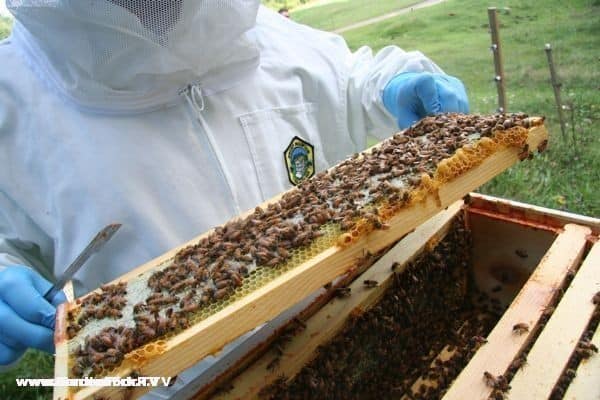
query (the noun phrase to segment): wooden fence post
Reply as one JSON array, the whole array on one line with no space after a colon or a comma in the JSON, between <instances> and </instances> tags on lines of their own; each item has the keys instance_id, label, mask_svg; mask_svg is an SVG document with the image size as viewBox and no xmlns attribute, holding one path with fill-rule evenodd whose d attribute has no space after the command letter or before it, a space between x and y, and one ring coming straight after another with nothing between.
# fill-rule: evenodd
<instances>
[{"instance_id":1,"label":"wooden fence post","mask_svg":"<svg viewBox=\"0 0 600 400\"><path fill-rule=\"evenodd\" d=\"M500 42L499 33L499 25L497 17L497 11L496 7L488 7L488 15L492 41L491 49L493 53L495 69L495 75L494 80L496 81L498 96L498 111L502 113L507 112L506 96L505 89L505 83Z\"/></svg>"},{"instance_id":2,"label":"wooden fence post","mask_svg":"<svg viewBox=\"0 0 600 400\"><path fill-rule=\"evenodd\" d=\"M566 127L564 119L563 110L560 91L562 85L559 81L555 70L552 53L552 48L549 42L545 46L545 51L547 56L548 64L550 72L551 82L553 87L556 104L560 123L562 136L565 141L566 139Z\"/></svg>"}]
</instances>

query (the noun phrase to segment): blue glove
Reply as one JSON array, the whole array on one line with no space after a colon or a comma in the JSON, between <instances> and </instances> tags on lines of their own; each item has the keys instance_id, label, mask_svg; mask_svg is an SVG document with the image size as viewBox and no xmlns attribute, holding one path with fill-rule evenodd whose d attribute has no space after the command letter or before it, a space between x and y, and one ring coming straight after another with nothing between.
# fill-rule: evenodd
<instances>
[{"instance_id":1,"label":"blue glove","mask_svg":"<svg viewBox=\"0 0 600 400\"><path fill-rule=\"evenodd\" d=\"M446 112L452 112L469 113L469 108L467 94L461 81L449 75L425 72L419 73L407 72L395 76L386 86L383 92L383 102L387 110L396 117L400 129L406 128L427 115L433 115Z\"/></svg>"},{"instance_id":2,"label":"blue glove","mask_svg":"<svg viewBox=\"0 0 600 400\"><path fill-rule=\"evenodd\" d=\"M6 365L15 361L24 353L27 348L31 347L50 352L54 352L53 336L54 332L56 307L67 300L63 292L58 292L52 300L52 303L48 303L43 296L53 285L31 269L23 266L10 266L0 271L0 365Z\"/></svg>"}]
</instances>

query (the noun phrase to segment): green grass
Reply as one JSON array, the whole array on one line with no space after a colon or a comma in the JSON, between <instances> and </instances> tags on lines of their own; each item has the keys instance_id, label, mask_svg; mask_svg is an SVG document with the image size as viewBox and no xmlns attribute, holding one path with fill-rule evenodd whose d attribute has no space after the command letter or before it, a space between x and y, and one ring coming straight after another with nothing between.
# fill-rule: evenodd
<instances>
[{"instance_id":1,"label":"green grass","mask_svg":"<svg viewBox=\"0 0 600 400\"><path fill-rule=\"evenodd\" d=\"M325 30L333 30L358 22L403 8L419 2L418 0L334 0L321 3L317 3L292 11L291 18L298 22L308 24L314 27Z\"/></svg>"},{"instance_id":2,"label":"green grass","mask_svg":"<svg viewBox=\"0 0 600 400\"><path fill-rule=\"evenodd\" d=\"M50 399L52 395L52 387L26 387L17 387L15 378L53 378L53 373L54 361L51 355L35 350L28 350L17 366L9 371L0 374L0 398L9 400Z\"/></svg>"},{"instance_id":3,"label":"green grass","mask_svg":"<svg viewBox=\"0 0 600 400\"><path fill-rule=\"evenodd\" d=\"M533 115L545 115L551 135L549 150L531 162L524 162L512 168L482 187L481 192L553 208L557 208L596 217L600 217L600 136L597 128L600 121L600 0L576 0L568 2L558 0L530 1L506 1L494 3L500 10L501 36L509 111L523 111ZM478 0L450 0L438 5L343 34L352 49L368 44L376 50L388 44L395 44L407 50L420 50L437 62L448 73L460 77L466 84L469 94L472 112L491 113L497 108L496 86L492 79L494 73L487 16L487 5ZM555 64L562 83L563 101L572 104L573 113L566 111L566 116L575 122L568 127L568 140L562 140L544 49L545 43L552 43Z\"/></svg>"}]
</instances>

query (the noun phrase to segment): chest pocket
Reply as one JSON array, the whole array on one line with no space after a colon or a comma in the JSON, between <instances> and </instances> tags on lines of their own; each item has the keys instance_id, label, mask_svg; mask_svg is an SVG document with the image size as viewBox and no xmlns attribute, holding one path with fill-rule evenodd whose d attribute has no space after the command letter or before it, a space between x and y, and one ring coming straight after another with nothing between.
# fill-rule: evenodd
<instances>
[{"instance_id":1,"label":"chest pocket","mask_svg":"<svg viewBox=\"0 0 600 400\"><path fill-rule=\"evenodd\" d=\"M244 131L252 155L263 200L267 200L277 194L292 187L290 180L288 168L284 154L290 146L308 149L311 145L313 157L308 156L308 162L314 162L313 166L315 173L326 169L328 165L324 155L316 120L316 105L312 103L303 103L293 106L261 110L240 116L239 119ZM302 144L296 138L310 145Z\"/></svg>"}]
</instances>

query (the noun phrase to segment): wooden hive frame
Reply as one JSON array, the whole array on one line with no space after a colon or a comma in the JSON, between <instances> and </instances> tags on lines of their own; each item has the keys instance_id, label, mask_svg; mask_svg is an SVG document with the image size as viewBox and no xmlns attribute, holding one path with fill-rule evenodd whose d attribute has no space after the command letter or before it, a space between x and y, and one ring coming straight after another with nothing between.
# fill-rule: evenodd
<instances>
[{"instance_id":1,"label":"wooden hive frame","mask_svg":"<svg viewBox=\"0 0 600 400\"><path fill-rule=\"evenodd\" d=\"M543 328L540 334L527 356L527 366L518 370L511 382L512 389L508 393L506 397L510 399L533 398L549 398L558 385L560 386L559 380L568 368L570 358L577 351L582 337L595 312L598 319L599 299L594 304L593 299L596 294L600 292L600 243L596 242L583 262L550 318ZM575 232L575 225L567 226L565 233ZM598 379L600 375L596 375L595 379L596 383L595 389L597 394L600 386ZM586 385L585 373L579 376L582 385ZM582 234L586 231L585 227L576 226ZM592 389L591 381L586 383ZM586 366L587 362L583 362L581 366ZM596 343L599 336L596 332Z\"/></svg>"},{"instance_id":2,"label":"wooden hive frame","mask_svg":"<svg viewBox=\"0 0 600 400\"><path fill-rule=\"evenodd\" d=\"M399 242L348 287L353 295L343 301L331 301L306 321L306 328L297 334L283 349L277 369L268 368L276 354L272 352L268 352L232 381L231 390L218 395L214 398L243 399L256 398L262 389L275 381L281 376L292 377L300 371L302 367L313 359L319 346L327 342L341 330L350 315L364 312L379 301L392 282L394 273L399 272L412 260L422 252L433 248L447 233L453 219L462 211L463 201L459 200L421 225ZM369 289L364 286L364 280L377 281L377 286ZM389 266L397 262L400 266L394 272ZM203 392L196 398L205 398Z\"/></svg>"},{"instance_id":3,"label":"wooden hive frame","mask_svg":"<svg viewBox=\"0 0 600 400\"><path fill-rule=\"evenodd\" d=\"M574 379L568 387L567 391L564 398L568 400L573 400L589 398L594 399L600 398L600 385L598 385L598 377L600 377L600 357L594 357L580 364L576 371L576 375ZM600 328L596 328L596 332L592 338L591 343L597 347L595 348L600 348Z\"/></svg>"},{"instance_id":4,"label":"wooden hive frame","mask_svg":"<svg viewBox=\"0 0 600 400\"><path fill-rule=\"evenodd\" d=\"M533 228L555 233L555 238L544 256L487 338L487 342L478 350L447 391L442 399L483 399L494 398L521 399L556 398L575 399L600 399L600 355L594 355L594 350L588 350L589 360L583 360L576 368L573 380L565 391L561 384L574 354L583 350L577 346L587 328L587 339L584 348L600 348L600 326L595 328L595 334L590 335L589 322L600 319L600 243L598 236L600 220L472 193L469 197L469 212ZM274 356L273 351L266 354L230 382L229 391L217 395L215 399L244 399L257 398L261 390L284 375L289 382L316 354L316 349L340 332L350 315L369 309L380 299L389 286L393 274L389 267L393 261L404 265L425 249L431 249L445 234L451 221L460 210L460 204L455 204L429 221L403 240L350 285L353 295L348 300L331 302L306 321L306 329L298 334L285 346L276 370L269 370L267 366ZM511 389L504 393L492 388L483 375L487 372L493 377L515 375L509 382ZM454 350L447 346L438 354L437 359L444 361L450 358ZM372 279L381 282L376 288L365 290L362 281ZM414 381L413 390L429 381L423 377ZM519 323L527 328L516 333L514 327ZM205 398L206 389L195 398Z\"/></svg>"},{"instance_id":5,"label":"wooden hive frame","mask_svg":"<svg viewBox=\"0 0 600 400\"><path fill-rule=\"evenodd\" d=\"M508 398L548 398L567 363L568 357L572 352L590 318L594 308L591 291L600 289L600 274L597 269L600 246L595 246L596 251L588 256L545 327L543 326L546 313L550 312L568 276L579 267L587 249L591 229L582 225L568 224L558 236L532 275L487 338L488 342L478 351L447 392L443 399L486 399L495 391L483 377L486 372L496 377L505 375L513 363L532 342L539 330L543 329L516 376L509 383L512 388L508 393ZM567 307L573 307L573 302L585 310L580 314L571 314L578 323L568 325L559 311ZM527 331L520 334L515 332L515 327L522 325ZM547 336L554 346L547 347L543 342ZM573 346L564 346L576 336ZM532 389L539 385L544 386L541 392ZM551 355L553 350L560 349L558 356ZM581 293L577 292L582 283L585 288ZM525 370L526 379L521 378Z\"/></svg>"},{"instance_id":6,"label":"wooden hive frame","mask_svg":"<svg viewBox=\"0 0 600 400\"><path fill-rule=\"evenodd\" d=\"M523 158L523 148L536 149L545 147L547 133L540 119L532 119L525 138L517 145L497 146L490 150L490 138L480 141L487 152L477 162L475 166L457 176L448 175L448 166L454 162L463 165L469 154L459 151L456 155L445 161L444 168L438 168L434 179L424 179L413 202L393 214L386 222L387 229L371 231L349 240L349 245L333 246L295 268L287 272L207 318L166 340L159 340L150 344L153 354L133 365L125 363L114 372L119 376L127 376L134 371L142 376L173 376L210 354L214 353L242 334L271 319L303 299L328 282L345 273L366 251L374 253L390 245L437 213ZM80 399L100 396L110 398L135 397L144 393L148 388L86 387L74 393L65 387L57 387L54 392L54 399ZM69 376L69 353L66 332L69 303L58 308L55 338L56 348L56 360L55 377L60 378ZM113 282L128 282L143 273L169 263L179 251L198 242L208 236L209 232L123 275ZM278 200L279 196L266 203L263 207Z\"/></svg>"}]
</instances>

